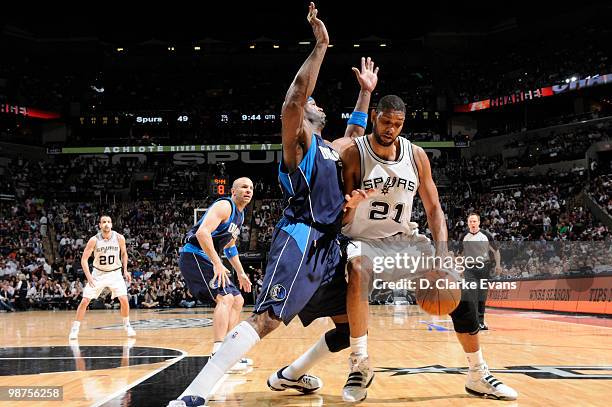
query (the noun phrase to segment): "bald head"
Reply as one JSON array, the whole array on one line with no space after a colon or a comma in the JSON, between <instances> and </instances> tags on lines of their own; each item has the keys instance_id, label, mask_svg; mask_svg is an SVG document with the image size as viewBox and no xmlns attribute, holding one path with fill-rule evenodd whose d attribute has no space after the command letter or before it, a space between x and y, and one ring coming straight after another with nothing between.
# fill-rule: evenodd
<instances>
[{"instance_id":1,"label":"bald head","mask_svg":"<svg viewBox=\"0 0 612 407\"><path fill-rule=\"evenodd\" d=\"M247 177L243 177L235 179L232 185L232 188L237 188L239 184L247 183L251 185L252 186L253 184L251 180Z\"/></svg>"},{"instance_id":2,"label":"bald head","mask_svg":"<svg viewBox=\"0 0 612 407\"><path fill-rule=\"evenodd\" d=\"M251 180L247 177L242 177L235 180L232 185L232 198L236 204L242 209L251 201L253 194L253 184Z\"/></svg>"}]
</instances>

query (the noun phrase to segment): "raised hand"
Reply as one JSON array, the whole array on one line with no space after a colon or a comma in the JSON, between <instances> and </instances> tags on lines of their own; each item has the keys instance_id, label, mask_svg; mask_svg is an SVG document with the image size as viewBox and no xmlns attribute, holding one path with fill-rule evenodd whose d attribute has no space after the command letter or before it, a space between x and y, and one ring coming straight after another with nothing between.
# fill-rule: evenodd
<instances>
[{"instance_id":1,"label":"raised hand","mask_svg":"<svg viewBox=\"0 0 612 407\"><path fill-rule=\"evenodd\" d=\"M374 62L370 57L361 57L361 71L353 66L352 69L355 74L360 86L362 90L372 92L375 88L377 84L379 67L375 67Z\"/></svg>"},{"instance_id":2,"label":"raised hand","mask_svg":"<svg viewBox=\"0 0 612 407\"><path fill-rule=\"evenodd\" d=\"M318 44L329 45L329 36L326 28L324 24L321 20L317 18L318 10L312 1L309 6L309 12L307 18L308 22L311 24L315 38Z\"/></svg>"}]
</instances>

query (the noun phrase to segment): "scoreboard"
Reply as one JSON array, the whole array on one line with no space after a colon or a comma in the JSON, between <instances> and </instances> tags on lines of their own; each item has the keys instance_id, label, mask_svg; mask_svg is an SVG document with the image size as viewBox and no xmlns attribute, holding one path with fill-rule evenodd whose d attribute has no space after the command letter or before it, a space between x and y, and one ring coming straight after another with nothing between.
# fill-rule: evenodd
<instances>
[{"instance_id":1,"label":"scoreboard","mask_svg":"<svg viewBox=\"0 0 612 407\"><path fill-rule=\"evenodd\" d=\"M225 196L230 194L231 190L231 186L229 185L229 181L228 177L212 177L210 184L210 194L214 197L220 197Z\"/></svg>"},{"instance_id":2,"label":"scoreboard","mask_svg":"<svg viewBox=\"0 0 612 407\"><path fill-rule=\"evenodd\" d=\"M193 114L185 112L167 111L142 111L140 112L120 112L100 113L80 115L76 124L81 127L94 128L126 127L161 128L188 128L193 126L194 118Z\"/></svg>"}]
</instances>

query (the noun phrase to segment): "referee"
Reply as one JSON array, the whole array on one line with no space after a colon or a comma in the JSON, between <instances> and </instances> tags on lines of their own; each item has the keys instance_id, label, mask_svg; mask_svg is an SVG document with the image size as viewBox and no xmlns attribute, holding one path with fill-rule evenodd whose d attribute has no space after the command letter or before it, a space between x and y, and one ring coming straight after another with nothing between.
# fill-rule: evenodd
<instances>
[{"instance_id":1,"label":"referee","mask_svg":"<svg viewBox=\"0 0 612 407\"><path fill-rule=\"evenodd\" d=\"M466 261L466 269L464 274L466 281L474 281L478 282L478 287L475 292L478 303L478 317L481 330L489 330L484 321L485 306L488 289L479 287L481 280L490 278L493 265L491 258L491 252L495 263L495 274L499 275L501 272L500 255L499 246L490 233L480 229L480 216L476 213L470 213L467 219L468 229L460 239L460 252L462 256L480 260L484 263L484 267L478 267L475 265L480 265L480 261Z\"/></svg>"}]
</instances>

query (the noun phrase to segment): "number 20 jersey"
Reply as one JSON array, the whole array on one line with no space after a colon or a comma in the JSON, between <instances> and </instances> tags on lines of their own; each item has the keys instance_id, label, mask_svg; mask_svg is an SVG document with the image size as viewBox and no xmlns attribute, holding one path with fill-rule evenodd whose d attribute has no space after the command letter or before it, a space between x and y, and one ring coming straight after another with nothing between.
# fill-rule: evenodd
<instances>
[{"instance_id":1,"label":"number 20 jersey","mask_svg":"<svg viewBox=\"0 0 612 407\"><path fill-rule=\"evenodd\" d=\"M111 236L108 240L104 239L101 232L96 235L96 245L94 251L94 256L93 267L99 270L107 272L110 271L114 271L122 268L120 253L120 250L117 232L112 231Z\"/></svg>"},{"instance_id":2,"label":"number 20 jersey","mask_svg":"<svg viewBox=\"0 0 612 407\"><path fill-rule=\"evenodd\" d=\"M410 221L414 197L417 192L419 181L418 172L411 143L403 137L398 137L399 145L399 152L397 161L391 161L380 158L375 153L366 134L355 139L360 156L361 178L361 184L358 188L365 189L375 188L378 192L374 196L363 201L357 206L355 215L352 222L343 227L342 234L354 239L381 239L401 233L411 233Z\"/></svg>"}]
</instances>

